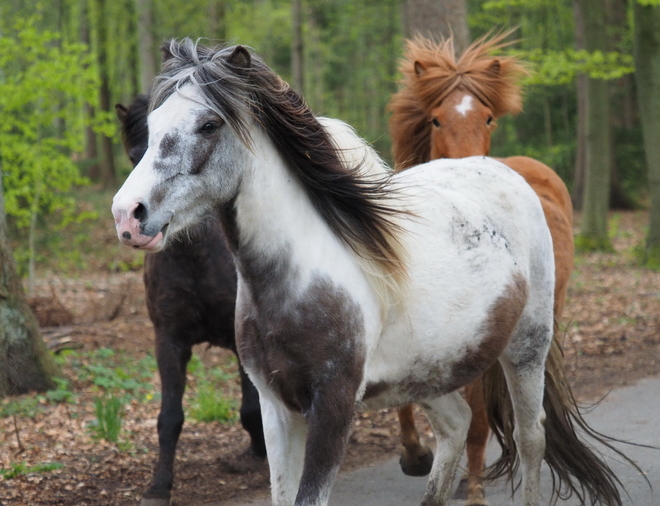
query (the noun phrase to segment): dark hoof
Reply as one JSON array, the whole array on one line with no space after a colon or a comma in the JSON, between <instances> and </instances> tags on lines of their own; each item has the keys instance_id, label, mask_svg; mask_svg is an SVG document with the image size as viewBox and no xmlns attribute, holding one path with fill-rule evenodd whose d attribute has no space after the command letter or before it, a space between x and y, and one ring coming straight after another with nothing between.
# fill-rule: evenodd
<instances>
[{"instance_id":1,"label":"dark hoof","mask_svg":"<svg viewBox=\"0 0 660 506\"><path fill-rule=\"evenodd\" d=\"M477 497L469 497L468 477L464 476L460 481L458 486L452 497L455 500L464 500L465 502L463 506L489 506L489 503L485 498L483 487L479 486L476 491Z\"/></svg>"},{"instance_id":2,"label":"dark hoof","mask_svg":"<svg viewBox=\"0 0 660 506\"><path fill-rule=\"evenodd\" d=\"M169 506L170 504L170 499L154 498L143 498L141 501L140 506Z\"/></svg>"},{"instance_id":3,"label":"dark hoof","mask_svg":"<svg viewBox=\"0 0 660 506\"><path fill-rule=\"evenodd\" d=\"M455 491L452 497L453 499L462 500L468 500L468 481L467 477L463 477L460 481L458 486Z\"/></svg>"},{"instance_id":4,"label":"dark hoof","mask_svg":"<svg viewBox=\"0 0 660 506\"><path fill-rule=\"evenodd\" d=\"M234 474L245 474L259 471L266 468L266 462L265 458L255 455L253 451L250 449L241 454L228 458L219 458L218 462L222 469L226 472Z\"/></svg>"},{"instance_id":5,"label":"dark hoof","mask_svg":"<svg viewBox=\"0 0 660 506\"><path fill-rule=\"evenodd\" d=\"M420 446L415 454L412 454L404 449L400 459L400 465L404 475L421 477L426 476L430 473L433 462L433 453L427 446Z\"/></svg>"}]
</instances>

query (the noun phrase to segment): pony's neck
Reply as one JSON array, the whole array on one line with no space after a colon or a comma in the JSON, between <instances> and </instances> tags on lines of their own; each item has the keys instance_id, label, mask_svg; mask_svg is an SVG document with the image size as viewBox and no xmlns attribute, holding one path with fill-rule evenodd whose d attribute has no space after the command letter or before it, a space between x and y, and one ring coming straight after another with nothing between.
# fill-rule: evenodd
<instances>
[{"instance_id":1,"label":"pony's neck","mask_svg":"<svg viewBox=\"0 0 660 506\"><path fill-rule=\"evenodd\" d=\"M338 239L313 205L297 176L293 173L266 134L260 132L253 135L254 148L242 179L240 189L234 201L235 245L238 264L243 275L256 280L263 276L263 269L284 269L277 274L287 278L290 284L295 277L297 284L302 284L317 272L327 273L333 257L341 262L340 258L352 263L352 257L342 242Z\"/></svg>"}]
</instances>

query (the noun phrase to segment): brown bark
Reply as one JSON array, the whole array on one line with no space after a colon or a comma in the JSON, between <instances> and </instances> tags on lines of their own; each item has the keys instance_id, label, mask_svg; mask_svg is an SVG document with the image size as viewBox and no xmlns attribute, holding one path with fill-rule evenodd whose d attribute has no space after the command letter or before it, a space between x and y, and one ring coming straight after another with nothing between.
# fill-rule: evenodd
<instances>
[{"instance_id":1,"label":"brown bark","mask_svg":"<svg viewBox=\"0 0 660 506\"><path fill-rule=\"evenodd\" d=\"M225 14L226 10L225 5L225 0L210 0L208 5L209 13L209 38L217 39L222 42L226 40L226 27Z\"/></svg>"},{"instance_id":2,"label":"brown bark","mask_svg":"<svg viewBox=\"0 0 660 506\"><path fill-rule=\"evenodd\" d=\"M137 0L138 32L138 42L140 66L141 87L142 93L149 93L157 71L156 50L153 33L154 17L152 0Z\"/></svg>"},{"instance_id":3,"label":"brown bark","mask_svg":"<svg viewBox=\"0 0 660 506\"><path fill-rule=\"evenodd\" d=\"M101 85L100 88L100 109L105 112L114 113L114 107L111 103L111 98L108 68L107 47L108 41L106 23L106 10L107 0L97 0L99 16L98 23L98 59ZM116 185L116 172L113 149L113 139L105 135L101 135L100 139L101 147L101 159L99 163L100 173L99 181L104 188L110 188Z\"/></svg>"},{"instance_id":4,"label":"brown bark","mask_svg":"<svg viewBox=\"0 0 660 506\"><path fill-rule=\"evenodd\" d=\"M2 172L0 169L0 398L9 395L18 395L32 390L43 391L55 386L52 378L57 372L57 367L49 354L41 337L37 321L27 303L20 279L16 270L12 254L6 236L6 226L4 208L4 196L2 190Z\"/></svg>"},{"instance_id":5,"label":"brown bark","mask_svg":"<svg viewBox=\"0 0 660 506\"><path fill-rule=\"evenodd\" d=\"M577 111L576 126L576 150L573 183L572 196L573 205L576 210L581 210L582 208L586 167L586 126L587 76L583 74L578 74L576 81ZM584 24L580 9L577 0L573 0L573 8L575 24L575 44L577 50L585 49L584 32Z\"/></svg>"},{"instance_id":6,"label":"brown bark","mask_svg":"<svg viewBox=\"0 0 660 506\"><path fill-rule=\"evenodd\" d=\"M635 2L635 12L634 53L636 70L635 75L638 93L638 98L648 173L649 191L651 204L649 229L646 247L648 265L660 269L660 112L660 6L642 6Z\"/></svg>"},{"instance_id":7,"label":"brown bark","mask_svg":"<svg viewBox=\"0 0 660 506\"><path fill-rule=\"evenodd\" d=\"M607 80L587 78L587 95L586 108L587 128L586 151L586 168L582 223L581 227L582 245L590 249L609 249L607 214L609 207L609 198L611 177L610 99ZM578 0L584 22L584 33L586 49L590 51L606 51L608 47L606 32L605 14L600 0Z\"/></svg>"},{"instance_id":8,"label":"brown bark","mask_svg":"<svg viewBox=\"0 0 660 506\"><path fill-rule=\"evenodd\" d=\"M470 42L470 37L467 19L467 4L465 0L405 0L403 8L404 33L406 37L410 38L417 34L439 41L453 35L456 54L460 55L468 46Z\"/></svg>"},{"instance_id":9,"label":"brown bark","mask_svg":"<svg viewBox=\"0 0 660 506\"><path fill-rule=\"evenodd\" d=\"M301 0L293 0L292 5L292 24L293 34L291 58L292 66L292 77L293 89L300 94L304 94L304 51L302 31L302 4Z\"/></svg>"}]
</instances>

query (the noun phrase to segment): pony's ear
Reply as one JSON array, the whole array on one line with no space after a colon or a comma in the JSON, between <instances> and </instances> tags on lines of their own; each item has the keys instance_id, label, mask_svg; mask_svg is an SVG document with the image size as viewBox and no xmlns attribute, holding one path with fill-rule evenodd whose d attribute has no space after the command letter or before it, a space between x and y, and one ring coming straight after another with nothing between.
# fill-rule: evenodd
<instances>
[{"instance_id":1,"label":"pony's ear","mask_svg":"<svg viewBox=\"0 0 660 506\"><path fill-rule=\"evenodd\" d=\"M124 105L120 104L116 104L115 106L115 110L117 117L122 124L124 123L128 113L128 110Z\"/></svg>"},{"instance_id":2,"label":"pony's ear","mask_svg":"<svg viewBox=\"0 0 660 506\"><path fill-rule=\"evenodd\" d=\"M418 60L417 59L414 63L414 69L417 76L421 76L425 73L427 69L425 65Z\"/></svg>"},{"instance_id":3,"label":"pony's ear","mask_svg":"<svg viewBox=\"0 0 660 506\"><path fill-rule=\"evenodd\" d=\"M500 73L501 67L500 63L498 59L494 59L489 65L486 70L486 73L491 75L494 76L498 76Z\"/></svg>"},{"instance_id":4,"label":"pony's ear","mask_svg":"<svg viewBox=\"0 0 660 506\"><path fill-rule=\"evenodd\" d=\"M171 41L165 41L161 46L160 48L163 56L163 63L168 61L169 60L174 57L174 56L170 48L171 44Z\"/></svg>"},{"instance_id":5,"label":"pony's ear","mask_svg":"<svg viewBox=\"0 0 660 506\"><path fill-rule=\"evenodd\" d=\"M230 56L228 57L227 61L232 65L238 67L248 69L251 65L251 57L249 52L244 46L238 45L234 49Z\"/></svg>"}]
</instances>

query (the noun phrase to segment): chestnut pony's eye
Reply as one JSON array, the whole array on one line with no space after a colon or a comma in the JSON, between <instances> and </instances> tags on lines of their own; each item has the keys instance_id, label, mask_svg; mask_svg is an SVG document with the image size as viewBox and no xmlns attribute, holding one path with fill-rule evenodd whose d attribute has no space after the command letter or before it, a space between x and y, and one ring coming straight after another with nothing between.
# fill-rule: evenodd
<instances>
[{"instance_id":1,"label":"chestnut pony's eye","mask_svg":"<svg viewBox=\"0 0 660 506\"><path fill-rule=\"evenodd\" d=\"M441 124L438 119L434 117L433 119L432 117L432 123L434 127L438 128L442 125Z\"/></svg>"},{"instance_id":2,"label":"chestnut pony's eye","mask_svg":"<svg viewBox=\"0 0 660 506\"><path fill-rule=\"evenodd\" d=\"M486 123L489 127L493 121L493 117L491 116L489 116L486 122Z\"/></svg>"}]
</instances>

